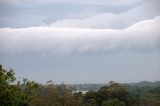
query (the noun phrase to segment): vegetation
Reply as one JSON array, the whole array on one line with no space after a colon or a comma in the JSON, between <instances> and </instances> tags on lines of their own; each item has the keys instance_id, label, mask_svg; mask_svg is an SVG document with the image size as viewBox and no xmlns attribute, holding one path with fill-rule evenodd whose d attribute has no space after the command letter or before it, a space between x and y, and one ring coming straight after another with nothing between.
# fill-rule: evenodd
<instances>
[{"instance_id":1,"label":"vegetation","mask_svg":"<svg viewBox=\"0 0 160 106\"><path fill-rule=\"evenodd\" d=\"M23 79L23 81L16 81L15 73L12 69L8 70L3 69L2 65L0 65L0 106L160 106L160 82L153 82L155 83L148 82L144 82L132 84L121 84L113 82L113 81L106 85L102 87L99 86L99 84L97 88L95 85L90 86L86 85L92 88L92 89L84 94L81 92L76 92L75 89L78 85L67 85L63 83L59 85L55 85L52 81L47 81L47 83L43 85L33 81L31 81L27 79Z\"/></svg>"}]
</instances>

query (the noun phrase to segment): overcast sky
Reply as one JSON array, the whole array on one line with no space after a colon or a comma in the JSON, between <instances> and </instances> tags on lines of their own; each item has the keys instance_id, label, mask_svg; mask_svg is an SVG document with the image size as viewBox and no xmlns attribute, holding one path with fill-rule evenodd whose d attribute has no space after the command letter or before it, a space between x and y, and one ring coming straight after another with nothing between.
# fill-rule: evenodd
<instances>
[{"instance_id":1,"label":"overcast sky","mask_svg":"<svg viewBox=\"0 0 160 106\"><path fill-rule=\"evenodd\" d=\"M102 82L100 83L107 82L111 80L123 82L134 82L147 80L148 81L155 81L160 80L160 5L160 0L0 0L0 62L6 69L12 68L14 69L19 79L24 77L43 83L48 80L52 80L56 83L64 82L67 83Z\"/></svg>"}]
</instances>

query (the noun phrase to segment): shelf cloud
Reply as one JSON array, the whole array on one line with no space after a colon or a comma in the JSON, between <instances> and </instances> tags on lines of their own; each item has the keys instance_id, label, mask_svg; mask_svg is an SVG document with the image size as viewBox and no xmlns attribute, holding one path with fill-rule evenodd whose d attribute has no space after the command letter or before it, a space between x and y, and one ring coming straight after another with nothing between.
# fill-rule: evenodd
<instances>
[{"instance_id":1,"label":"shelf cloud","mask_svg":"<svg viewBox=\"0 0 160 106\"><path fill-rule=\"evenodd\" d=\"M151 20L145 20L137 23L127 28L119 30L111 29L102 29L80 28L68 28L46 27L39 27L17 28L0 28L0 55L17 55L27 53L31 53L39 55L64 55L73 53L85 53L90 52L88 53L97 52L107 52L115 50L121 51L119 50L134 50L138 51L155 50L159 50L160 48L160 34L159 36L160 30L160 16L158 16Z\"/></svg>"},{"instance_id":2,"label":"shelf cloud","mask_svg":"<svg viewBox=\"0 0 160 106\"><path fill-rule=\"evenodd\" d=\"M33 80L42 82L51 79L56 82L61 82L65 81L71 83L80 81L81 82L105 82L110 80L125 81L145 81L143 80L155 81L160 80L160 12L160 0L0 0L0 64L4 65L4 67L12 67L16 72L16 74Z\"/></svg>"}]
</instances>

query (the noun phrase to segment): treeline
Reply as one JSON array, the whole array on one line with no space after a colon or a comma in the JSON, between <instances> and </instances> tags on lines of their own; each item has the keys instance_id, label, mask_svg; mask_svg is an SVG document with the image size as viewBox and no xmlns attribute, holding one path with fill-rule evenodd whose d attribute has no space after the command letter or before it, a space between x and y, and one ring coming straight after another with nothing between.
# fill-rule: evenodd
<instances>
[{"instance_id":1,"label":"treeline","mask_svg":"<svg viewBox=\"0 0 160 106\"><path fill-rule=\"evenodd\" d=\"M72 84L68 85L70 86L78 91L97 91L102 87L106 85L105 83L85 83L83 84Z\"/></svg>"},{"instance_id":2,"label":"treeline","mask_svg":"<svg viewBox=\"0 0 160 106\"><path fill-rule=\"evenodd\" d=\"M67 84L74 89L76 89L78 91L97 91L104 86L106 86L106 83L83 83L79 84ZM141 89L145 88L146 90L153 89L159 86L160 86L160 81L151 82L147 81L140 81L142 82L132 83L121 83L121 85L130 87L130 89L137 88Z\"/></svg>"},{"instance_id":3,"label":"treeline","mask_svg":"<svg viewBox=\"0 0 160 106\"><path fill-rule=\"evenodd\" d=\"M88 92L84 94L81 92L77 92L70 86L63 83L58 85L56 85L51 81L47 81L47 83L45 84L40 84L36 82L28 80L29 79L23 79L23 81L16 81L15 73L12 69L8 70L3 69L2 65L0 65L0 106L160 106L160 87L159 83L151 86L149 85L124 84L120 84L113 82L111 82L100 88L99 90L95 91L88 91Z\"/></svg>"}]
</instances>

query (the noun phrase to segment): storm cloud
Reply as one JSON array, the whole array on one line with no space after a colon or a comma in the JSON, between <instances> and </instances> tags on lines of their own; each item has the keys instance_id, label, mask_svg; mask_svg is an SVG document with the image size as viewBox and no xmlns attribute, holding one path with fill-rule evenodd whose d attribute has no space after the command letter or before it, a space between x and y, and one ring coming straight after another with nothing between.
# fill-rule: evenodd
<instances>
[{"instance_id":1,"label":"storm cloud","mask_svg":"<svg viewBox=\"0 0 160 106\"><path fill-rule=\"evenodd\" d=\"M0 64L7 68L13 68L15 71L17 76L25 77L42 83L50 79L56 82L78 83L91 82L105 82L111 80L118 81L131 82L147 80L148 81L155 81L160 80L160 29L160 0L0 0Z\"/></svg>"},{"instance_id":2,"label":"storm cloud","mask_svg":"<svg viewBox=\"0 0 160 106\"><path fill-rule=\"evenodd\" d=\"M106 52L112 50L134 50L138 51L149 50L159 50L160 44L160 34L159 36L160 30L160 16L158 16L151 20L147 20L139 22L125 29L120 30L108 29L100 29L78 28L67 28L45 27L34 27L13 29L11 28L1 28L0 31L1 34L0 39L1 44L0 47L0 54L9 54L30 53L55 55L64 54L76 53L95 52L99 51Z\"/></svg>"}]
</instances>

